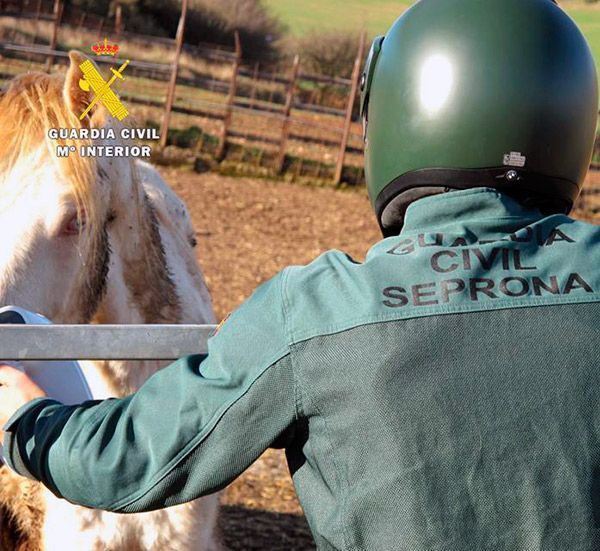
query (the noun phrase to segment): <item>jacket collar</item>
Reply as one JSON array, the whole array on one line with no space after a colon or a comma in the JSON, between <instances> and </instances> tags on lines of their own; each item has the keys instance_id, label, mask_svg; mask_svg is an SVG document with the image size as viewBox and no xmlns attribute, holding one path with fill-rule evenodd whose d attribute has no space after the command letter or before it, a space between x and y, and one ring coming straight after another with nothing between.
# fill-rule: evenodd
<instances>
[{"instance_id":1,"label":"jacket collar","mask_svg":"<svg viewBox=\"0 0 600 551\"><path fill-rule=\"evenodd\" d=\"M404 225L400 235L422 231L427 232L431 230L450 225L467 225L471 222L481 223L513 219L531 223L544 217L538 210L525 207L510 197L492 188L477 188L467 190L455 191L427 197L414 202L407 208Z\"/></svg>"},{"instance_id":2,"label":"jacket collar","mask_svg":"<svg viewBox=\"0 0 600 551\"><path fill-rule=\"evenodd\" d=\"M384 253L389 249L391 243L401 240L410 240L420 235L439 234L458 236L468 236L469 240L498 239L542 220L544 216L536 209L528 209L510 197L492 188L478 188L466 190L455 191L427 197L412 203L407 209L403 228L399 235L386 238L373 246L366 256L366 260Z\"/></svg>"}]
</instances>

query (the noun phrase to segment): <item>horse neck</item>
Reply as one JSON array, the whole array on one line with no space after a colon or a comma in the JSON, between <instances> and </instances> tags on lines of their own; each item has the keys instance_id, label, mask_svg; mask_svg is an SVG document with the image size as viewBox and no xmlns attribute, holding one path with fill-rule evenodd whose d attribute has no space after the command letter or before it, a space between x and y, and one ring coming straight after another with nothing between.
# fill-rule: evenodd
<instances>
[{"instance_id":1,"label":"horse neck","mask_svg":"<svg viewBox=\"0 0 600 551\"><path fill-rule=\"evenodd\" d=\"M141 186L133 185L131 200L119 219L115 220L115 227L109 230L110 252L110 263L105 294L93 319L94 323L116 324L182 323L181 309L175 284L171 278L155 214ZM153 373L163 366L165 362L151 361L101 361L85 363L84 368L94 396L98 398L125 395L136 390Z\"/></svg>"},{"instance_id":2,"label":"horse neck","mask_svg":"<svg viewBox=\"0 0 600 551\"><path fill-rule=\"evenodd\" d=\"M127 202L117 209L117 217L113 226L109 230L109 238L111 250L111 258L107 284L107 291L99 311L104 323L180 323L182 319L182 310L175 283L172 277L162 239L158 220L154 208L139 181L132 171L132 181L128 187L129 193L117 195L118 200Z\"/></svg>"},{"instance_id":3,"label":"horse neck","mask_svg":"<svg viewBox=\"0 0 600 551\"><path fill-rule=\"evenodd\" d=\"M134 178L128 203L132 206L119 219L119 215L109 230L111 258L107 281L106 292L94 319L95 323L129 324L138 323L215 323L210 296L200 269L189 246L182 241L167 212L159 202L155 205L151 203L138 178ZM105 392L94 393L98 396L123 394L136 390L147 377L164 365L164 362L147 361L143 362L94 362L95 376L100 375L101 383L105 385Z\"/></svg>"}]
</instances>

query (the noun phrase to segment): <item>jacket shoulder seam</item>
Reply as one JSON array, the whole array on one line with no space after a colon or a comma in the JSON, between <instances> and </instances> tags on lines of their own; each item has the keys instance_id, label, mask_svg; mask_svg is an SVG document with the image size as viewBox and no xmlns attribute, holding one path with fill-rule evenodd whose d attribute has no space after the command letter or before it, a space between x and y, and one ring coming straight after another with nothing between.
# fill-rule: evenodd
<instances>
[{"instance_id":1,"label":"jacket shoulder seam","mask_svg":"<svg viewBox=\"0 0 600 551\"><path fill-rule=\"evenodd\" d=\"M294 399L294 412L297 421L304 416L303 409L301 388L295 364L295 358L293 353L293 349L291 345L293 332L291 328L292 321L291 316L291 305L288 298L287 285L292 268L290 267L283 269L280 287L283 313L285 326L284 329L289 348L290 356L290 362L292 371Z\"/></svg>"}]
</instances>

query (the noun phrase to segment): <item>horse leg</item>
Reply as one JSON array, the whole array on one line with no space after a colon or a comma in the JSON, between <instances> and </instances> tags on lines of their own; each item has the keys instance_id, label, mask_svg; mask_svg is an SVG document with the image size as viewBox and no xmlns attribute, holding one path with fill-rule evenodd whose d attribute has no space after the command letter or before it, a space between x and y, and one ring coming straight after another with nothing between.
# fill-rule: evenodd
<instances>
[{"instance_id":1,"label":"horse leg","mask_svg":"<svg viewBox=\"0 0 600 551\"><path fill-rule=\"evenodd\" d=\"M44 519L44 507L42 497L42 490L40 484L16 475L3 464L0 468L0 551L39 551L43 549L41 539L41 531Z\"/></svg>"}]
</instances>

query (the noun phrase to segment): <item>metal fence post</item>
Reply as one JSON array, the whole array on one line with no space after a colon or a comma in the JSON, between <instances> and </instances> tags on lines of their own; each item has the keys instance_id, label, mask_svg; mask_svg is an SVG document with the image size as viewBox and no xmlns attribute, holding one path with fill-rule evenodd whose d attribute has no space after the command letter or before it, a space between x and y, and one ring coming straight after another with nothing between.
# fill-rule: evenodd
<instances>
[{"instance_id":1,"label":"metal fence post","mask_svg":"<svg viewBox=\"0 0 600 551\"><path fill-rule=\"evenodd\" d=\"M58 38L58 32L62 16L64 5L60 0L55 0L54 5L53 12L54 16L53 27L49 49L50 47L50 53L46 61L45 71L49 73L54 63L54 56L53 52L56 50Z\"/></svg>"},{"instance_id":2,"label":"metal fence post","mask_svg":"<svg viewBox=\"0 0 600 551\"><path fill-rule=\"evenodd\" d=\"M237 92L237 81L242 58L242 54L241 43L238 30L234 31L235 49L235 56L232 75L225 110L223 121L222 130L217 149L216 158L220 161L224 158L226 151L226 147L229 128L231 126L233 106Z\"/></svg>"},{"instance_id":3,"label":"metal fence post","mask_svg":"<svg viewBox=\"0 0 600 551\"><path fill-rule=\"evenodd\" d=\"M283 114L284 118L277 161L276 169L279 174L284 170L287 142L289 137L290 125L290 116L293 103L294 94L299 71L299 55L295 55L293 63L292 74L289 82Z\"/></svg>"},{"instance_id":4,"label":"metal fence post","mask_svg":"<svg viewBox=\"0 0 600 551\"><path fill-rule=\"evenodd\" d=\"M360 70L362 65L366 40L366 34L363 30L360 37L357 56L353 68L351 89L347 105L342 138L338 155L334 181L336 185L341 182L347 146L352 122L352 116L360 79Z\"/></svg>"},{"instance_id":5,"label":"metal fence post","mask_svg":"<svg viewBox=\"0 0 600 551\"><path fill-rule=\"evenodd\" d=\"M174 98L180 58L183 42L187 10L188 0L182 0L182 8L176 35L176 48L172 68L170 80L168 86L163 119L161 127L159 145L162 150L166 146L170 119Z\"/></svg>"}]
</instances>

